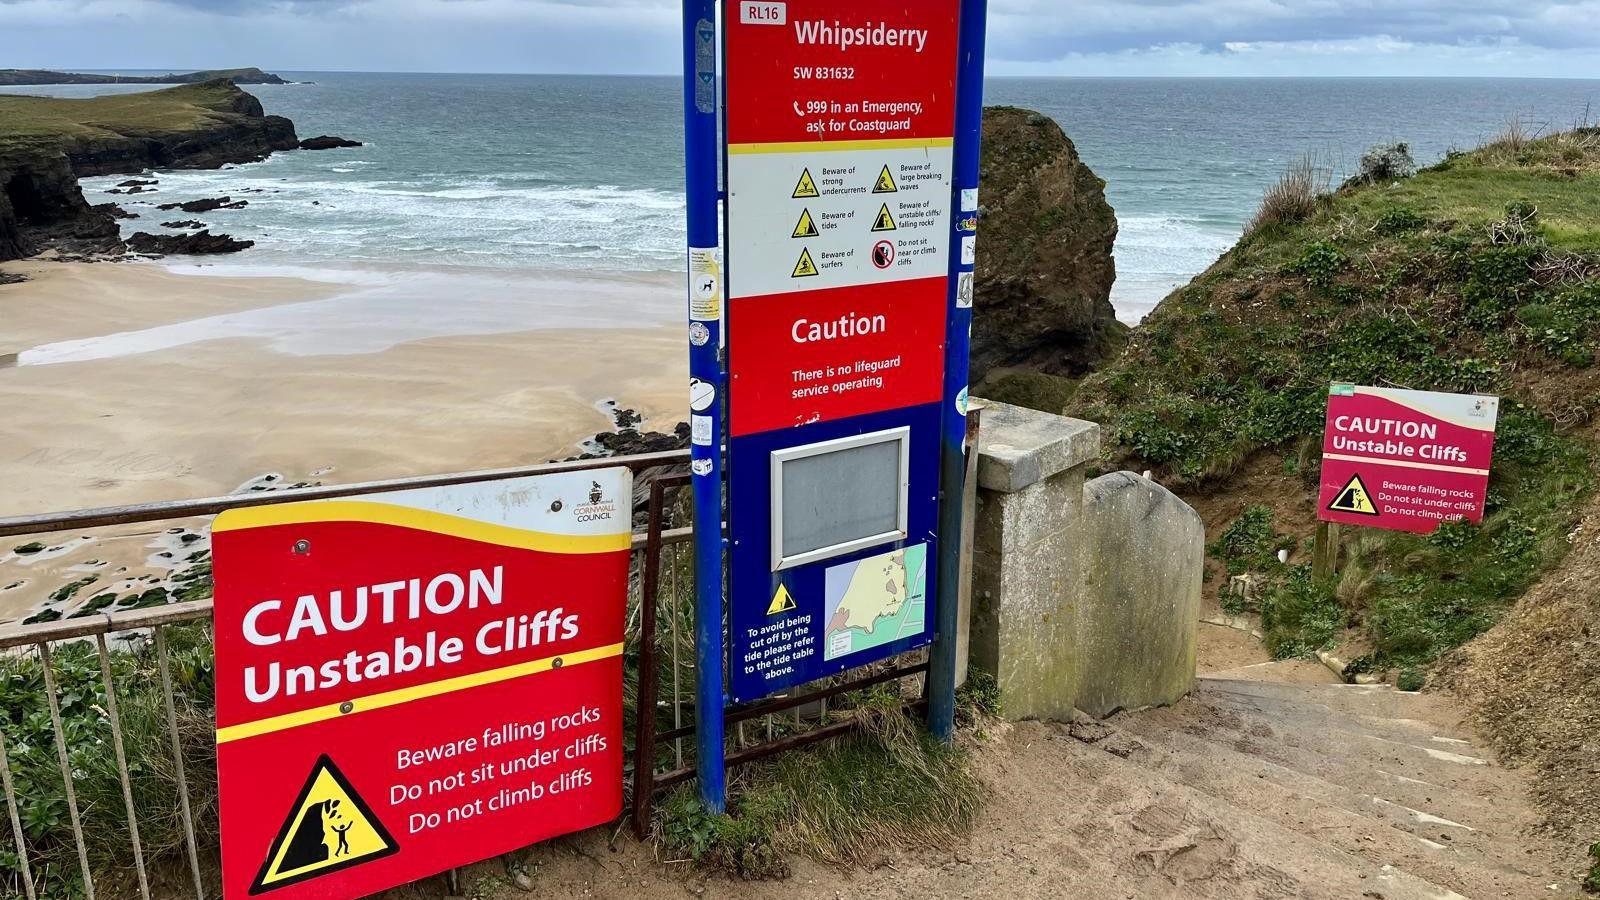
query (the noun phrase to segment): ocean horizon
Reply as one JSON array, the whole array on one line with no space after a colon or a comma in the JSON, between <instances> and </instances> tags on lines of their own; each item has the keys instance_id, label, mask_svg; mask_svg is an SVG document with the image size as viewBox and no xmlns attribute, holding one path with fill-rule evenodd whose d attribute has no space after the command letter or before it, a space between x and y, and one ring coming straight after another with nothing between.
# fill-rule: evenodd
<instances>
[{"instance_id":1,"label":"ocean horizon","mask_svg":"<svg viewBox=\"0 0 1600 900\"><path fill-rule=\"evenodd\" d=\"M218 269L284 271L285 267L468 266L604 273L675 271L682 267L683 237L679 79L675 76L376 73L277 70L290 85L246 85L270 113L290 117L303 137L333 133L365 142L361 149L276 155L262 162L213 171L189 170L164 173L159 192L146 197L107 193L124 177L83 179L90 202L119 202L142 217L124 223L125 231L149 230L166 217L140 204L234 194L249 206L199 216L213 229L258 242L254 249L216 264ZM1309 153L1334 184L1356 169L1361 152L1377 143L1406 142L1421 166L1486 141L1515 119L1535 131L1561 130L1590 119L1600 102L1600 79L1317 77L991 77L986 80L985 103L1032 108L1058 121L1105 186L1119 222L1113 304L1124 321L1136 322L1173 289L1201 272L1237 240L1264 190L1292 162ZM145 84L6 88L7 92L76 96L151 89Z\"/></svg>"}]
</instances>

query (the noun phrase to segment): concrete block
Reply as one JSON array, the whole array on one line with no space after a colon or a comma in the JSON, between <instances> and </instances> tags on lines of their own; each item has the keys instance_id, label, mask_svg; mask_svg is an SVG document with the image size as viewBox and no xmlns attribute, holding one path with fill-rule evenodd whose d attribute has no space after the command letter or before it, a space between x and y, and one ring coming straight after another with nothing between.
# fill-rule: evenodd
<instances>
[{"instance_id":1,"label":"concrete block","mask_svg":"<svg viewBox=\"0 0 1600 900\"><path fill-rule=\"evenodd\" d=\"M1078 708L1101 718L1118 710L1173 703L1191 691L1195 670L1197 626L1203 577L1204 527L1198 513L1164 487L1130 472L1116 472L1089 481L1084 490L1084 518L1089 538L1083 560L1084 591L1091 600L1080 610L1077 648L1079 655Z\"/></svg>"},{"instance_id":2,"label":"concrete block","mask_svg":"<svg viewBox=\"0 0 1600 900\"><path fill-rule=\"evenodd\" d=\"M978 476L980 490L1014 493L1066 470L1086 464L1099 456L1099 427L1096 423L1054 415L1011 405L983 400Z\"/></svg>"}]
</instances>

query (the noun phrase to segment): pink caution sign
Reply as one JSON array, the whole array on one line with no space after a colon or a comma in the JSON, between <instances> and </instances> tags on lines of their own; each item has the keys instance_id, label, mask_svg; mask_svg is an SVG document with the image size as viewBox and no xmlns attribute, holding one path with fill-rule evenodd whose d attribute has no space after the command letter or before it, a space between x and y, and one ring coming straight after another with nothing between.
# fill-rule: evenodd
<instances>
[{"instance_id":1,"label":"pink caution sign","mask_svg":"<svg viewBox=\"0 0 1600 900\"><path fill-rule=\"evenodd\" d=\"M1498 397L1455 394L1335 384L1330 388L1322 462L1319 520L1422 533L1430 533L1442 523L1463 519L1477 523L1483 516L1497 417Z\"/></svg>"}]
</instances>

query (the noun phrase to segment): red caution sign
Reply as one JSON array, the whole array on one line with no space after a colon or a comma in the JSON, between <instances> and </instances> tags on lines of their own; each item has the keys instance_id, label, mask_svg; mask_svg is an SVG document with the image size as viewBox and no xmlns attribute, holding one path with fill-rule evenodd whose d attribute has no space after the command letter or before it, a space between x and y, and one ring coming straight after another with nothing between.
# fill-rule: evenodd
<instances>
[{"instance_id":1,"label":"red caution sign","mask_svg":"<svg viewBox=\"0 0 1600 900\"><path fill-rule=\"evenodd\" d=\"M944 373L943 340L948 287L958 3L954 0L856 0L846 4L832 0L726 0L727 139L730 425L734 437L939 401Z\"/></svg>"},{"instance_id":2,"label":"red caution sign","mask_svg":"<svg viewBox=\"0 0 1600 900\"><path fill-rule=\"evenodd\" d=\"M1319 515L1321 520L1422 533L1433 532L1441 523L1463 519L1477 523L1483 516L1496 426L1498 399L1490 396L1453 394L1336 384L1330 389L1323 453Z\"/></svg>"},{"instance_id":3,"label":"red caution sign","mask_svg":"<svg viewBox=\"0 0 1600 900\"><path fill-rule=\"evenodd\" d=\"M229 511L214 523L217 732L224 898L359 898L616 817L622 804L622 649L631 534L631 478L626 469L612 469Z\"/></svg>"}]
</instances>

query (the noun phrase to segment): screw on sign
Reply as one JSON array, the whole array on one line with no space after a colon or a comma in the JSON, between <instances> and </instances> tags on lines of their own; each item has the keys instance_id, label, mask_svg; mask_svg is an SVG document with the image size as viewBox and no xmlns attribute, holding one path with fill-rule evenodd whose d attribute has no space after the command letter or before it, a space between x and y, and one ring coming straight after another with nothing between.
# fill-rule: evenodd
<instances>
[{"instance_id":1,"label":"screw on sign","mask_svg":"<svg viewBox=\"0 0 1600 900\"><path fill-rule=\"evenodd\" d=\"M613 819L622 803L622 654L631 525L631 478L626 469L608 469L228 511L214 522L218 774L224 898L355 898Z\"/></svg>"},{"instance_id":2,"label":"screw on sign","mask_svg":"<svg viewBox=\"0 0 1600 900\"><path fill-rule=\"evenodd\" d=\"M1443 522L1461 520L1477 523L1483 517L1497 418L1498 398L1492 397L1335 384L1330 388L1322 463L1319 518L1326 521L1429 534Z\"/></svg>"}]
</instances>

